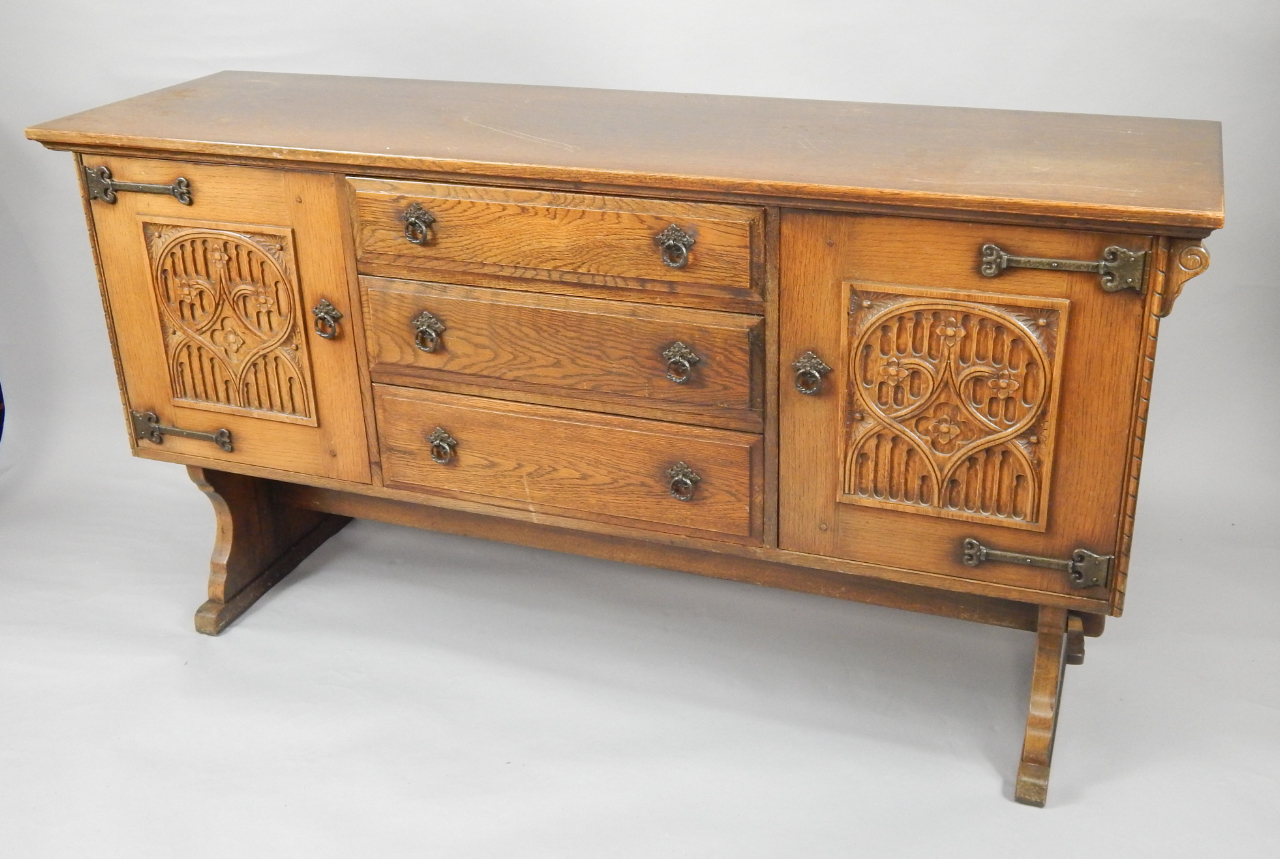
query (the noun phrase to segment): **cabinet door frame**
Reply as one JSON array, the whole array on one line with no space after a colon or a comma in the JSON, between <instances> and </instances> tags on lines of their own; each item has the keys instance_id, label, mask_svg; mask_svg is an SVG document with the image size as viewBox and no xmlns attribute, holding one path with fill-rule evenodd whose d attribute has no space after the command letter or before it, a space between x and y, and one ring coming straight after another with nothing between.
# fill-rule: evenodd
<instances>
[{"instance_id":1,"label":"cabinet door frame","mask_svg":"<svg viewBox=\"0 0 1280 859\"><path fill-rule=\"evenodd\" d=\"M80 156L77 164L106 165L116 180L166 185L179 176L189 179L193 205L159 194L119 192L115 203L86 199L86 206L125 410L154 413L162 425L204 432L228 429L234 446L229 453L208 441L165 434L160 444L128 434L136 455L158 453L225 462L228 467L245 464L361 483L371 482L370 462L356 330L347 324L333 340L318 337L313 327L311 310L323 297L340 309L346 320L357 319L342 222L339 177L328 174L114 156ZM168 322L159 299L143 224L171 225L176 233L223 235L237 247L255 249L276 258L276 274L293 281L282 286L294 303L288 330L279 334L306 357L295 363L297 383L306 385L311 405L308 416L183 399L173 389L164 325ZM274 250L272 236L288 247Z\"/></svg>"},{"instance_id":2,"label":"cabinet door frame","mask_svg":"<svg viewBox=\"0 0 1280 859\"><path fill-rule=\"evenodd\" d=\"M1104 555L1119 554L1130 477L1134 398L1151 297L1131 291L1104 293L1095 274L1020 269L992 279L979 276L978 251L988 241L1027 255L1096 260L1104 247L1115 243L1135 250L1155 250L1151 237L877 216L787 212L782 223L780 331L783 378L780 401L779 547L784 550L951 577L962 591L966 582L1005 585L1104 606L1108 588L1074 588L1063 572L1009 563L963 564L963 540L969 536L992 548L1042 557L1069 558L1076 547ZM1042 524L1027 528L891 509L893 505L841 504L849 398L850 284L857 282L942 298L969 293L975 300L1015 304L1028 299L1069 300L1069 323L1061 350L1057 437L1047 481L1050 493ZM810 349L831 366L819 396L804 396L791 383L788 364ZM1116 560L1109 585L1113 591L1121 578Z\"/></svg>"}]
</instances>

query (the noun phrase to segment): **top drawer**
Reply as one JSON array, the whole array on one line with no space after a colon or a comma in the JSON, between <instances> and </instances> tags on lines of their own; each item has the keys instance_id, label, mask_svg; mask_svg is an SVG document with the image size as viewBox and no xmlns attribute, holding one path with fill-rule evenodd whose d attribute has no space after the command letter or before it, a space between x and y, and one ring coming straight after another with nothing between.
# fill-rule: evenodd
<instances>
[{"instance_id":1,"label":"top drawer","mask_svg":"<svg viewBox=\"0 0 1280 859\"><path fill-rule=\"evenodd\" d=\"M428 273L432 278L496 286L513 285L509 279L519 278L518 289L601 296L628 289L628 300L642 300L645 291L666 296L702 297L686 303L759 304L763 265L763 210L758 208L501 188L350 178L355 200L357 261L361 273L413 277Z\"/></svg>"}]
</instances>

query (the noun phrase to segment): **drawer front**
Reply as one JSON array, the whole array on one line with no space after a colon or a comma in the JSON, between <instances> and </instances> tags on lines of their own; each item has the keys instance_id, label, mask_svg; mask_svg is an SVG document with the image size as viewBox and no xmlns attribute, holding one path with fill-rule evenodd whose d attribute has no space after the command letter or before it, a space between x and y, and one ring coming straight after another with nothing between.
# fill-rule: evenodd
<instances>
[{"instance_id":1,"label":"drawer front","mask_svg":"<svg viewBox=\"0 0 1280 859\"><path fill-rule=\"evenodd\" d=\"M585 406L606 408L620 399L696 414L759 418L761 404L762 318L755 316L430 283L362 277L371 372L375 381L405 384L442 379L494 385L521 390L542 390L589 401Z\"/></svg>"},{"instance_id":2,"label":"drawer front","mask_svg":"<svg viewBox=\"0 0 1280 859\"><path fill-rule=\"evenodd\" d=\"M441 279L440 273L465 273L526 280L513 288L551 292L635 290L674 295L712 296L758 303L763 257L763 210L758 208L526 190L354 178L348 180L354 194L358 267L362 273L413 276L429 272ZM422 214L411 224L405 217L411 210Z\"/></svg>"},{"instance_id":3,"label":"drawer front","mask_svg":"<svg viewBox=\"0 0 1280 859\"><path fill-rule=\"evenodd\" d=\"M684 533L710 532L743 541L760 534L762 438L756 435L440 393L374 385L385 485L399 489L440 491L532 510ZM691 485L677 482L674 491L689 490L690 500L673 498L673 482L682 462L692 471ZM431 438L437 432L448 435L434 448L435 462Z\"/></svg>"}]
</instances>

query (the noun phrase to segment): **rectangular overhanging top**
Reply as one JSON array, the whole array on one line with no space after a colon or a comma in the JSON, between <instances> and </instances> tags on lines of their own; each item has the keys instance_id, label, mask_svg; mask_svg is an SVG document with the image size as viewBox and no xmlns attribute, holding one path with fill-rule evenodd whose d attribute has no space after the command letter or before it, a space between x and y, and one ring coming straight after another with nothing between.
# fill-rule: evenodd
<instances>
[{"instance_id":1,"label":"rectangular overhanging top","mask_svg":"<svg viewBox=\"0 0 1280 859\"><path fill-rule=\"evenodd\" d=\"M517 180L731 195L787 203L879 206L941 212L984 213L1207 233L1222 226L1224 218L1220 123L1210 121L509 85L227 71L32 127L26 135L54 148L301 163L339 169L460 174L482 180Z\"/></svg>"}]
</instances>

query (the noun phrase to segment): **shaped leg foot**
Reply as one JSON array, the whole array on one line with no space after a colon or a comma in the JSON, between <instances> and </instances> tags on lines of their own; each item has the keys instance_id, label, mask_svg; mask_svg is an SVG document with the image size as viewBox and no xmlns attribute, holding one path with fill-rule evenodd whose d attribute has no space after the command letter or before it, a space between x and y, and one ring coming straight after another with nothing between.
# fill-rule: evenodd
<instances>
[{"instance_id":1,"label":"shaped leg foot","mask_svg":"<svg viewBox=\"0 0 1280 859\"><path fill-rule=\"evenodd\" d=\"M217 519L217 535L211 562L208 600L196 611L195 624L198 633L217 635L326 540L349 522L349 518L284 506L275 501L272 481L196 467L188 467L189 477L211 499Z\"/></svg>"},{"instance_id":2,"label":"shaped leg foot","mask_svg":"<svg viewBox=\"0 0 1280 859\"><path fill-rule=\"evenodd\" d=\"M1068 656L1068 611L1059 608L1041 607L1039 611L1036 654L1033 672L1029 712L1023 749L1016 781L1014 796L1019 803L1040 807L1046 803L1050 770L1064 671ZM1084 656L1081 639L1080 657Z\"/></svg>"}]
</instances>

